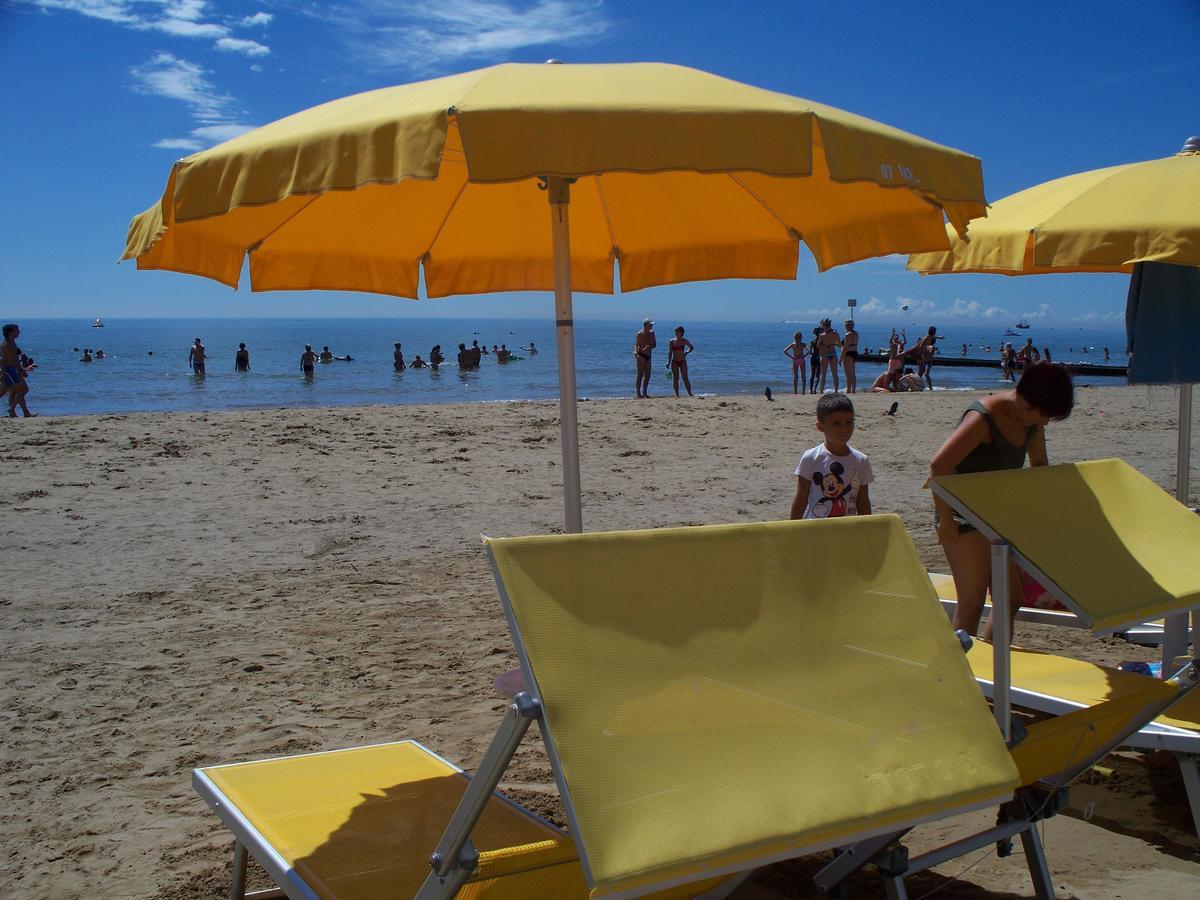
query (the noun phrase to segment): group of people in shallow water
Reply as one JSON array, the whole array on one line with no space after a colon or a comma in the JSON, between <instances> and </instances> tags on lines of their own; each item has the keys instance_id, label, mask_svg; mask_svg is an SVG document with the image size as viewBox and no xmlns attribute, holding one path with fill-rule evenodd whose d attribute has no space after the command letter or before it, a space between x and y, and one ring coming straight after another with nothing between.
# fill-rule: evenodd
<instances>
[{"instance_id":1,"label":"group of people in shallow water","mask_svg":"<svg viewBox=\"0 0 1200 900\"><path fill-rule=\"evenodd\" d=\"M409 368L416 369L429 368L436 371L445 360L440 344L434 345L425 360L418 354L410 361L406 362L401 342L396 342L394 346L393 359L394 372L402 372ZM340 355L332 352L328 346L324 346L320 352L314 351L312 344L306 344L299 358L300 371L307 378L314 378L317 363L331 363L337 361L353 361L354 357L349 354ZM476 339L468 349L464 343L459 344L458 364L461 370L479 369L481 357L489 353L485 344L482 348ZM205 377L208 353L201 338L197 337L189 350L187 361L192 373ZM243 341L234 355L234 369L238 372L251 372L250 353ZM505 345L494 345L491 352L500 363L523 359L509 351ZM536 355L538 351L532 340L529 346L521 349L530 355ZM91 351L85 350L84 361L92 361ZM103 358L103 351L97 351L96 359Z\"/></svg>"},{"instance_id":2,"label":"group of people in shallow water","mask_svg":"<svg viewBox=\"0 0 1200 900\"><path fill-rule=\"evenodd\" d=\"M477 339L472 341L470 348L463 341L458 345L457 364L460 371L470 371L477 370L481 367L483 355L492 355L498 363L502 364L526 358L510 351L506 345L493 345L490 354L486 344L481 345ZM440 343L434 345L429 352L427 361L419 353L406 363L401 342L396 342L394 346L393 365L395 372L403 372L406 368L417 369L429 368L436 372L445 360ZM531 341L528 347L519 348L530 356L538 354L535 343Z\"/></svg>"},{"instance_id":3,"label":"group of people in shallow water","mask_svg":"<svg viewBox=\"0 0 1200 900\"><path fill-rule=\"evenodd\" d=\"M636 361L635 395L639 399L648 398L650 379L652 371L652 354L657 345L653 319L646 318L643 323L643 327L635 336L632 352ZM681 379L688 396L693 396L688 370L687 358L696 348L685 336L684 326L677 326L674 331L674 337L668 344L668 357L665 369L671 372L675 396L680 396L680 385Z\"/></svg>"},{"instance_id":4,"label":"group of people in shallow water","mask_svg":"<svg viewBox=\"0 0 1200 900\"><path fill-rule=\"evenodd\" d=\"M1050 422L1067 419L1074 406L1074 388L1068 368L1043 360L1025 368L1015 388L986 395L968 406L956 427L931 459L929 470L931 477L1022 468L1028 462L1031 467L1048 466L1045 431ZM793 474L798 478L789 516L794 520L871 514L869 485L877 479L867 455L850 444L856 422L853 401L843 393L823 394L816 404L816 428L824 437L821 443L803 453ZM952 626L976 634L991 579L991 546L988 539L955 513L940 497L934 496L933 522L955 582L958 602ZM1019 606L1042 604L1047 590L1012 564L1010 570L1010 613L1014 618ZM991 641L990 620L983 637Z\"/></svg>"}]
</instances>

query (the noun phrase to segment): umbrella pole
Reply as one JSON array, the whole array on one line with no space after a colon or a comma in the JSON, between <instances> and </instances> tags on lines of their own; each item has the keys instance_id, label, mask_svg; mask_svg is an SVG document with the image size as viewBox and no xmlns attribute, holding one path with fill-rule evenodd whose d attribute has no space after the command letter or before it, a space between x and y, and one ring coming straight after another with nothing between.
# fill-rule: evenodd
<instances>
[{"instance_id":1,"label":"umbrella pole","mask_svg":"<svg viewBox=\"0 0 1200 900\"><path fill-rule=\"evenodd\" d=\"M559 377L561 446L562 450L565 521L565 533L582 533L580 465L579 458L575 363L568 205L570 197L570 179L549 175L545 180L551 212L556 328L556 342Z\"/></svg>"},{"instance_id":2,"label":"umbrella pole","mask_svg":"<svg viewBox=\"0 0 1200 900\"><path fill-rule=\"evenodd\" d=\"M1192 384L1182 383L1178 385L1179 405L1177 440L1176 499L1187 507L1189 501L1192 401ZM1162 677L1167 678L1174 674L1171 670L1174 658L1187 654L1189 641L1188 628L1189 614L1184 612L1167 616L1164 625L1164 641L1162 647ZM1193 639L1196 627L1200 622L1200 614L1194 612L1192 616Z\"/></svg>"}]
</instances>

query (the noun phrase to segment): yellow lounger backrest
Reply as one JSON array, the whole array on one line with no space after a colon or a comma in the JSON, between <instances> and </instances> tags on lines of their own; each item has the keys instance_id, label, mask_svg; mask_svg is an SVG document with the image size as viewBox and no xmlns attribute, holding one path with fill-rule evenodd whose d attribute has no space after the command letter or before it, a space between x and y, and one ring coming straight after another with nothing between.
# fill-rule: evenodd
<instances>
[{"instance_id":1,"label":"yellow lounger backrest","mask_svg":"<svg viewBox=\"0 0 1200 900\"><path fill-rule=\"evenodd\" d=\"M1016 784L1016 772L911 542L895 515L829 520L491 540L489 545L527 679L545 707L546 738L581 857L596 894L641 889L825 846L1005 797Z\"/></svg>"},{"instance_id":2,"label":"yellow lounger backrest","mask_svg":"<svg viewBox=\"0 0 1200 900\"><path fill-rule=\"evenodd\" d=\"M1099 633L1200 604L1200 518L1122 460L1113 459L1008 471L939 477L935 482L1018 551L1066 593L1064 599L1092 618L1092 627Z\"/></svg>"}]
</instances>

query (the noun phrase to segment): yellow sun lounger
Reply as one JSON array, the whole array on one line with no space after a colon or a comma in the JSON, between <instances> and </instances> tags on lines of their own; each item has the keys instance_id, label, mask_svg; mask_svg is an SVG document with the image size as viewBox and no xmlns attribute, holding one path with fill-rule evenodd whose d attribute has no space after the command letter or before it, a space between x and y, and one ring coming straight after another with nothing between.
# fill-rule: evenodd
<instances>
[{"instance_id":1,"label":"yellow sun lounger","mask_svg":"<svg viewBox=\"0 0 1200 900\"><path fill-rule=\"evenodd\" d=\"M573 891L522 885L523 896L697 896L762 864L836 847L1008 800L1018 783L1017 770L993 722L911 542L894 515L846 519L491 540L487 544L529 692L518 694L473 779L413 743L398 744L196 770L195 785L236 836L235 897L249 852L292 897L466 896L482 878L487 889L502 891L507 876L494 877L496 850L516 844L514 867L532 880L544 869L573 882ZM537 719L570 825L571 840L493 793L529 724Z\"/></svg>"},{"instance_id":2,"label":"yellow sun lounger","mask_svg":"<svg viewBox=\"0 0 1200 900\"><path fill-rule=\"evenodd\" d=\"M1070 608L1081 624L1099 634L1115 632L1159 616L1183 612L1200 605L1200 518L1121 460L1106 460L1020 470L936 478L931 488L993 544L993 597L1000 612L1007 608L1007 558L1012 557ZM1114 700L1137 690L1143 677L1012 649L1006 614L997 614L991 663L985 669L978 650L971 655L975 671L995 699L996 716L1007 729L1010 704L1015 697L1022 706L1057 714L1076 711L1103 700ZM1199 708L1191 698L1173 709L1172 716L1129 735L1126 746L1168 748L1179 755L1194 817L1200 832L1200 783L1196 771L1196 755L1200 750Z\"/></svg>"}]
</instances>

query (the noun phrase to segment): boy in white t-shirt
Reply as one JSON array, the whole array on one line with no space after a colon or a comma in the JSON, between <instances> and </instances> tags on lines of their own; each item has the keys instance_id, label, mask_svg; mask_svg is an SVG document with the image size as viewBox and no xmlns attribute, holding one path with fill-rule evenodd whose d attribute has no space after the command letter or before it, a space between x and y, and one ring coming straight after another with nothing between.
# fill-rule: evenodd
<instances>
[{"instance_id":1,"label":"boy in white t-shirt","mask_svg":"<svg viewBox=\"0 0 1200 900\"><path fill-rule=\"evenodd\" d=\"M790 518L794 520L871 514L868 485L875 479L867 456L849 445L855 426L854 406L844 394L824 394L817 405L817 430L824 434L824 442L804 453L794 473L798 477L797 490L791 506Z\"/></svg>"}]
</instances>

